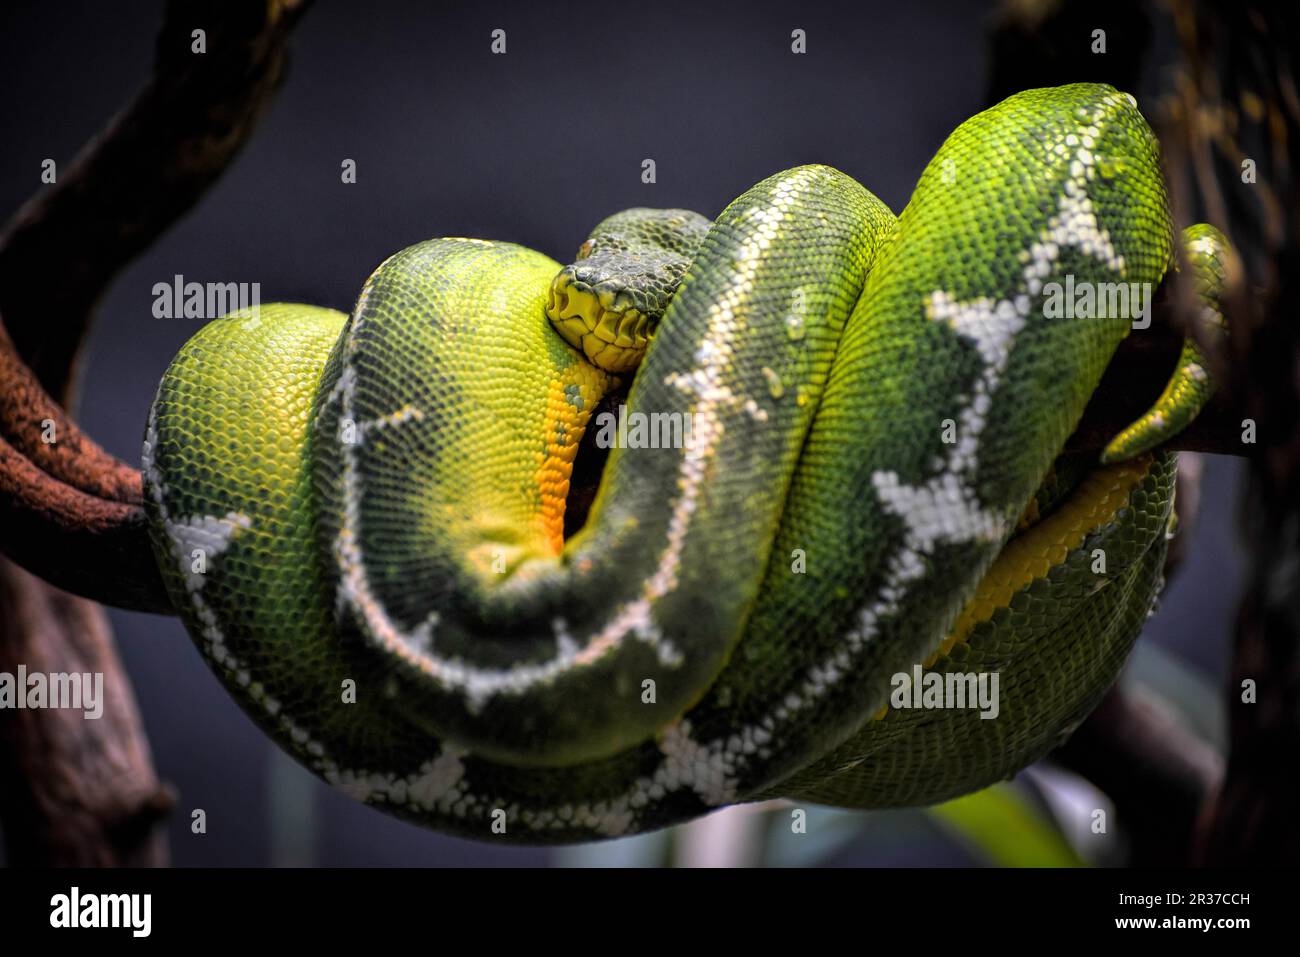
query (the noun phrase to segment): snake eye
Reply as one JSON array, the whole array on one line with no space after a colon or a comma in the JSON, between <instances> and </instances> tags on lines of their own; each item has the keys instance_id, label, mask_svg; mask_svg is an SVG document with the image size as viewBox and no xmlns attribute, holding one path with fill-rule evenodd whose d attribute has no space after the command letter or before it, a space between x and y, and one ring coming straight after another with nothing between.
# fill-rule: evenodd
<instances>
[{"instance_id":1,"label":"snake eye","mask_svg":"<svg viewBox=\"0 0 1300 957\"><path fill-rule=\"evenodd\" d=\"M582 243L575 258L579 260L589 257L594 249L594 240L588 239Z\"/></svg>"}]
</instances>

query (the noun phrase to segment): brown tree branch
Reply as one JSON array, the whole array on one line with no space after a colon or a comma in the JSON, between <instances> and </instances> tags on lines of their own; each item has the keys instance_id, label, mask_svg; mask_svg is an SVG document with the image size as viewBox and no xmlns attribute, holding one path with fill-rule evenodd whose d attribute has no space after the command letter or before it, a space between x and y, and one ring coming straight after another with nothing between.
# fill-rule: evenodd
<instances>
[{"instance_id":1,"label":"brown tree branch","mask_svg":"<svg viewBox=\"0 0 1300 957\"><path fill-rule=\"evenodd\" d=\"M171 613L149 546L144 512L140 506L99 498L51 478L0 437L0 525L4 530L4 552L40 577L87 597L117 606L161 613Z\"/></svg>"},{"instance_id":2,"label":"brown tree branch","mask_svg":"<svg viewBox=\"0 0 1300 957\"><path fill-rule=\"evenodd\" d=\"M159 39L155 75L133 104L87 147L55 187L26 204L0 237L0 317L0 374L0 550L30 571L69 591L115 606L161 613L172 612L149 548L138 471L104 452L78 429L58 404L66 399L77 349L99 296L120 268L192 206L246 142L283 74L288 33L307 3L193 0L170 3ZM207 53L193 53L191 33L203 28Z\"/></svg>"},{"instance_id":3,"label":"brown tree branch","mask_svg":"<svg viewBox=\"0 0 1300 957\"><path fill-rule=\"evenodd\" d=\"M248 138L284 74L287 38L308 0L170 0L158 41L154 75L134 102L82 151L53 188L40 192L22 208L0 237L0 310L19 353L51 394L62 401L78 349L99 298L118 272L188 210L227 167ZM192 31L205 30L206 53L193 53Z\"/></svg>"},{"instance_id":4,"label":"brown tree branch","mask_svg":"<svg viewBox=\"0 0 1300 957\"><path fill-rule=\"evenodd\" d=\"M72 394L75 358L98 299L117 272L187 210L234 158L283 75L288 33L308 0L172 0L167 7L153 78L135 102L88 147L53 187L26 204L0 237L0 332L0 548L38 574L103 601L151 611L170 611L148 546L138 471L110 456L80 431L63 410ZM0 557L0 671L103 675L103 717L88 721L79 710L49 708L7 710L0 717L0 811L10 863L100 865L166 863L166 843L157 825L172 805L171 793L157 780L130 686L118 660L104 610L84 599L66 594ZM205 30L206 53L192 51L192 30Z\"/></svg>"},{"instance_id":5,"label":"brown tree branch","mask_svg":"<svg viewBox=\"0 0 1300 957\"><path fill-rule=\"evenodd\" d=\"M30 673L74 673L103 675L102 716L88 720L80 709L8 709L0 721L0 811L9 862L40 866L165 865L166 845L154 829L173 803L170 791L157 780L131 688L117 656L105 613L97 605L59 591L0 557L0 670L14 675L21 664Z\"/></svg>"},{"instance_id":6,"label":"brown tree branch","mask_svg":"<svg viewBox=\"0 0 1300 957\"><path fill-rule=\"evenodd\" d=\"M0 324L0 486L0 550L43 579L79 595L113 605L167 614L172 611L150 550L137 470L109 455L83 433L43 389L17 354Z\"/></svg>"},{"instance_id":7,"label":"brown tree branch","mask_svg":"<svg viewBox=\"0 0 1300 957\"><path fill-rule=\"evenodd\" d=\"M133 504L141 502L141 481L138 469L127 465L104 451L69 419L62 408L42 387L18 355L4 327L0 323L0 380L6 384L0 395L0 433L13 447L15 451L51 477L97 498Z\"/></svg>"}]
</instances>

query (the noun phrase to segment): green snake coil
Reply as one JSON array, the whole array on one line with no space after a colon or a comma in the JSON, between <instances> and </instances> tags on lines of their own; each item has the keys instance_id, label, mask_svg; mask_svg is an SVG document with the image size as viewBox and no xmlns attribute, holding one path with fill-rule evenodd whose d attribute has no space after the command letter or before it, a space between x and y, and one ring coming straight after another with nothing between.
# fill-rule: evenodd
<instances>
[{"instance_id":1,"label":"green snake coil","mask_svg":"<svg viewBox=\"0 0 1300 957\"><path fill-rule=\"evenodd\" d=\"M857 182L828 166L795 167L754 185L711 222L684 211L631 210L601 224L570 267L511 243L439 238L398 251L370 275L351 314L282 303L212 321L184 346L162 379L146 428L143 468L156 557L188 631L234 697L275 740L326 780L362 800L440 831L517 841L560 842L623 835L684 820L721 805L779 795L861 808L938 802L1009 776L1059 743L1111 686L1157 594L1171 517L1175 455L1152 450L1186 422L1209 389L1198 354L1187 351L1163 399L1096 462L1060 454L1132 316L1047 317L1043 305L1057 282L1155 289L1176 259L1156 140L1129 96L1087 84L1024 92L963 123L940 148L899 218ZM997 675L997 711L893 707L896 678L923 666L930 675ZM622 404L617 416L688 429L689 441L614 443L582 520L573 517L596 418ZM1211 309L1226 247L1216 230L1197 226L1184 240Z\"/></svg>"}]
</instances>

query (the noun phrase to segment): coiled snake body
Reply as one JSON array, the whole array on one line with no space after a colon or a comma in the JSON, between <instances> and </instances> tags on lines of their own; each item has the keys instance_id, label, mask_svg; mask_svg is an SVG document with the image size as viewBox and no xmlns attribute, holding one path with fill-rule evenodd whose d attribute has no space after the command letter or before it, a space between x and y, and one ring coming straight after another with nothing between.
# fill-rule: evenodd
<instances>
[{"instance_id":1,"label":"coiled snake body","mask_svg":"<svg viewBox=\"0 0 1300 957\"><path fill-rule=\"evenodd\" d=\"M1130 97L1096 84L1024 92L963 123L942 146L899 218L852 179L826 166L795 167L755 185L711 223L684 211L630 211L603 223L569 268L512 243L440 238L399 251L370 275L350 316L302 305L274 305L211 322L183 347L162 380L148 423L143 464L156 556L190 633L234 696L279 743L328 781L361 799L434 828L486 838L549 842L622 835L683 820L720 805L780 794L860 808L936 802L1005 778L1049 750L1088 713L1113 681L1156 595L1171 517L1174 454L1152 453L1208 388L1192 349L1160 404L1097 463L1059 454L1132 317L1046 318L1043 305L1051 282L1158 284L1175 259L1173 235L1154 138ZM614 447L582 528L564 529L574 462L594 411L631 381L624 414L689 426L689 441ZM1000 705L990 720L973 708L890 709L891 679L921 663L937 673L997 673ZM1188 246L1209 306L1224 246L1217 231L1199 226Z\"/></svg>"}]
</instances>

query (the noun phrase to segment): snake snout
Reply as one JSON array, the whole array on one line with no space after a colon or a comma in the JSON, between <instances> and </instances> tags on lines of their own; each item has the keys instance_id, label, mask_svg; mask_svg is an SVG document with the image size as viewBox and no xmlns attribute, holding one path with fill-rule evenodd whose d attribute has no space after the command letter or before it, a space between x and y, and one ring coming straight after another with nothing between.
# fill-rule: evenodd
<instances>
[{"instance_id":1,"label":"snake snout","mask_svg":"<svg viewBox=\"0 0 1300 957\"><path fill-rule=\"evenodd\" d=\"M553 280L549 291L546 312L554 327L569 344L581 351L592 364L613 374L625 374L635 369L644 355L659 319L638 309L630 295L616 284L602 281L585 271L580 271L581 261L564 267Z\"/></svg>"}]
</instances>

